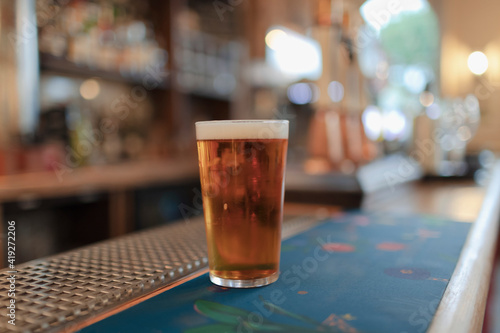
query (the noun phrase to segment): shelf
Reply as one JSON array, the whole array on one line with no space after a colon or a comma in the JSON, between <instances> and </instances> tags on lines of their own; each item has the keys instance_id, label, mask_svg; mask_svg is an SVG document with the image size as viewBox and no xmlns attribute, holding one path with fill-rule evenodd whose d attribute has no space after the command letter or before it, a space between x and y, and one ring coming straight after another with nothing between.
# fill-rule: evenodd
<instances>
[{"instance_id":1,"label":"shelf","mask_svg":"<svg viewBox=\"0 0 500 333\"><path fill-rule=\"evenodd\" d=\"M206 92L201 90L195 90L185 91L183 90L180 92L188 96L206 99L220 101L230 103L234 97L225 95L220 95L213 93Z\"/></svg>"},{"instance_id":2,"label":"shelf","mask_svg":"<svg viewBox=\"0 0 500 333\"><path fill-rule=\"evenodd\" d=\"M120 72L107 71L82 65L78 65L62 57L58 57L48 54L40 53L40 64L41 70L54 72L59 74L75 76L86 78L98 77L104 80L112 81L134 85L144 85L143 80L144 75L130 76L125 76L119 73ZM168 88L167 80L165 80L154 89L164 90Z\"/></svg>"},{"instance_id":3,"label":"shelf","mask_svg":"<svg viewBox=\"0 0 500 333\"><path fill-rule=\"evenodd\" d=\"M59 174L51 171L0 176L0 202L56 197L72 195L83 195L100 191L114 191L145 186L181 182L185 180L199 179L197 160L189 159L165 160L130 162L114 165L90 166L64 170L58 170Z\"/></svg>"}]
</instances>

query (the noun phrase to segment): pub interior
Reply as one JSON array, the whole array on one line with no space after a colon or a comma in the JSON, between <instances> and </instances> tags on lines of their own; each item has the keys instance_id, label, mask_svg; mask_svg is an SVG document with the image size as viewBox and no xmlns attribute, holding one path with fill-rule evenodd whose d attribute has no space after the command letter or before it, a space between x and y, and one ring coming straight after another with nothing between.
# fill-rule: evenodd
<instances>
[{"instance_id":1,"label":"pub interior","mask_svg":"<svg viewBox=\"0 0 500 333\"><path fill-rule=\"evenodd\" d=\"M497 234L500 215L500 114L495 105L500 102L500 75L499 2L488 0L482 2L441 0L57 0L0 0L0 278L0 332L500 332L500 294L498 290ZM201 188L195 122L244 119L289 120L279 280L269 286L242 291L209 284L204 218L205 190Z\"/></svg>"}]
</instances>

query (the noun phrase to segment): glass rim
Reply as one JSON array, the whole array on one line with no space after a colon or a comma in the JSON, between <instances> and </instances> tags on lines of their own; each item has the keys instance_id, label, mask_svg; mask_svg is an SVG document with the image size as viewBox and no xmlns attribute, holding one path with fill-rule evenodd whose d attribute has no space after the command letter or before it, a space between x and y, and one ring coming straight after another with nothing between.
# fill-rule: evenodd
<instances>
[{"instance_id":1,"label":"glass rim","mask_svg":"<svg viewBox=\"0 0 500 333\"><path fill-rule=\"evenodd\" d=\"M280 123L284 124L289 123L289 121L284 119L250 119L246 120L218 120L200 121L194 122L196 126L200 125L221 124L228 124L249 123Z\"/></svg>"},{"instance_id":2,"label":"glass rim","mask_svg":"<svg viewBox=\"0 0 500 333\"><path fill-rule=\"evenodd\" d=\"M236 139L288 139L289 125L289 120L275 120L271 119L267 120L255 120L224 120L204 121L196 122L195 124L197 140Z\"/></svg>"}]
</instances>

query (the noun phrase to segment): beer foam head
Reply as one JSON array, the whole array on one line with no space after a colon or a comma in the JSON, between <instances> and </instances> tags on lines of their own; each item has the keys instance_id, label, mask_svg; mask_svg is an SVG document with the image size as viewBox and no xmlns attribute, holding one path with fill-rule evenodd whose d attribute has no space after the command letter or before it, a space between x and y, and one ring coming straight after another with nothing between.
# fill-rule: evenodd
<instances>
[{"instance_id":1,"label":"beer foam head","mask_svg":"<svg viewBox=\"0 0 500 333\"><path fill-rule=\"evenodd\" d=\"M288 134L289 122L286 120L226 120L222 121L204 121L195 123L197 140L214 140L237 139L288 139Z\"/></svg>"}]
</instances>

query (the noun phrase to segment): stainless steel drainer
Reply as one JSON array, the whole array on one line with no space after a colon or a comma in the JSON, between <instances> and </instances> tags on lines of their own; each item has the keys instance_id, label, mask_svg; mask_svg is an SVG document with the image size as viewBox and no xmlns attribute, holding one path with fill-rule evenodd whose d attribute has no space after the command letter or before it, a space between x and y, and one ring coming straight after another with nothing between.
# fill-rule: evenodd
<instances>
[{"instance_id":1,"label":"stainless steel drainer","mask_svg":"<svg viewBox=\"0 0 500 333\"><path fill-rule=\"evenodd\" d=\"M9 284L7 280L9 276L8 269L0 270L0 332L55 332L70 328L78 323L179 280L207 266L206 242L203 218L197 218L187 222L178 222L99 243L68 252L18 265L16 276L16 317L15 326L8 324L7 309L10 300L8 296ZM317 222L317 218L308 216L285 219L283 235L287 237Z\"/></svg>"}]
</instances>

